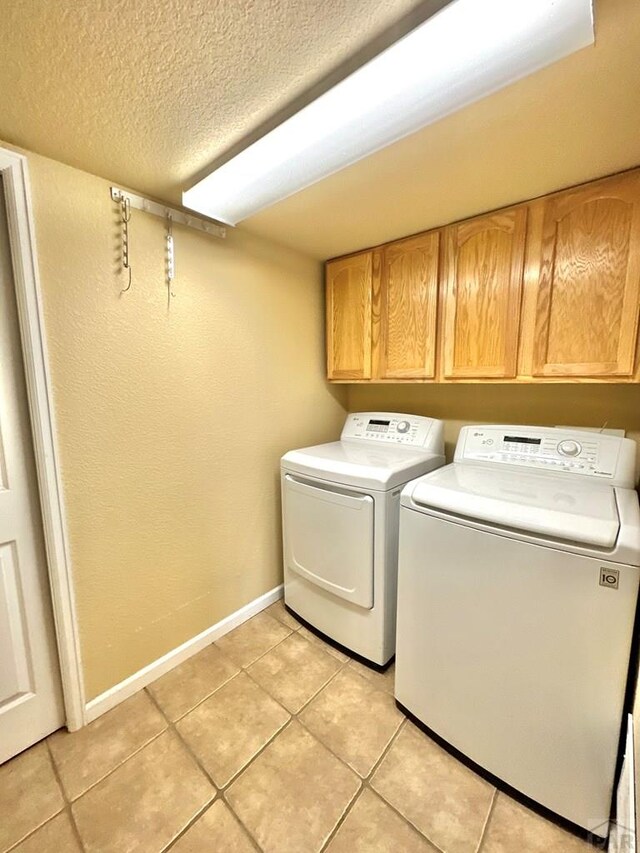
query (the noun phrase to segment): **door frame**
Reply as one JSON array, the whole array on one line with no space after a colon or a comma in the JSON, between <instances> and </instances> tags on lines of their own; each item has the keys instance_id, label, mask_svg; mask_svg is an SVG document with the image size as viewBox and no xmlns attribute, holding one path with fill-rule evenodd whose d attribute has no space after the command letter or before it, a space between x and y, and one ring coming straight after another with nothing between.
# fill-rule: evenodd
<instances>
[{"instance_id":1,"label":"door frame","mask_svg":"<svg viewBox=\"0 0 640 853\"><path fill-rule=\"evenodd\" d=\"M17 152L0 147L0 175L3 181L17 309L42 517L46 553L67 727L71 732L85 725L85 699L73 581L61 475L50 372L36 250L34 221L27 158Z\"/></svg>"}]
</instances>

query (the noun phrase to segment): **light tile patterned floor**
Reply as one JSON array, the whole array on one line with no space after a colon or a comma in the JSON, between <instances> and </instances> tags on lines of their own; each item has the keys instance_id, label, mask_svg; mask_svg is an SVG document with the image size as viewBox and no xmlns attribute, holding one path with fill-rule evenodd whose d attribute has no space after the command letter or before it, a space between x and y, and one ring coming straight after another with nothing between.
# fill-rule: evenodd
<instances>
[{"instance_id":1,"label":"light tile patterned floor","mask_svg":"<svg viewBox=\"0 0 640 853\"><path fill-rule=\"evenodd\" d=\"M516 803L455 760L402 716L393 701L393 669L381 675L346 657L303 628L278 602L78 733L58 732L0 768L0 853L158 853L167 849L180 853L388 853L591 853L594 849Z\"/></svg>"}]
</instances>

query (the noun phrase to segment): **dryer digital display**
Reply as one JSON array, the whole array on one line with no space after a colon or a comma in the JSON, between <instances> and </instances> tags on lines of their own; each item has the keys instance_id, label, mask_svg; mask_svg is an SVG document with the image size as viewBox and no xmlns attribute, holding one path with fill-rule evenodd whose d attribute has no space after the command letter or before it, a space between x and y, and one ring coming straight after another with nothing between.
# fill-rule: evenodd
<instances>
[{"instance_id":1,"label":"dryer digital display","mask_svg":"<svg viewBox=\"0 0 640 853\"><path fill-rule=\"evenodd\" d=\"M517 443L537 445L541 445L541 439L539 438L526 437L508 436L504 436L504 443Z\"/></svg>"},{"instance_id":2,"label":"dryer digital display","mask_svg":"<svg viewBox=\"0 0 640 853\"><path fill-rule=\"evenodd\" d=\"M386 420L370 419L368 423L367 429L370 431L379 432L387 432L390 425L390 421Z\"/></svg>"}]
</instances>

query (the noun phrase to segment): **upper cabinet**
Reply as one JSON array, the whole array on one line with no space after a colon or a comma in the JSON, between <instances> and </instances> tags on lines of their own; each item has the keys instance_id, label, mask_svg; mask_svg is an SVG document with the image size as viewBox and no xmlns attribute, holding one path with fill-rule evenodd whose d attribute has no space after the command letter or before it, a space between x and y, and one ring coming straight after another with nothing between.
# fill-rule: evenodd
<instances>
[{"instance_id":1,"label":"upper cabinet","mask_svg":"<svg viewBox=\"0 0 640 853\"><path fill-rule=\"evenodd\" d=\"M638 169L327 263L327 333L329 378L336 381L495 382L640 382L639 345L640 307L640 173Z\"/></svg>"},{"instance_id":2,"label":"upper cabinet","mask_svg":"<svg viewBox=\"0 0 640 853\"><path fill-rule=\"evenodd\" d=\"M374 315L375 375L381 379L427 379L435 377L436 361L436 331L440 234L436 231L390 244L377 251L380 265L379 285L375 287Z\"/></svg>"},{"instance_id":3,"label":"upper cabinet","mask_svg":"<svg viewBox=\"0 0 640 853\"><path fill-rule=\"evenodd\" d=\"M442 353L442 374L446 379L467 378L513 378L517 372L519 326L526 234L527 208L520 207L447 227L445 231L445 246L443 262L443 318L441 339Z\"/></svg>"},{"instance_id":4,"label":"upper cabinet","mask_svg":"<svg viewBox=\"0 0 640 853\"><path fill-rule=\"evenodd\" d=\"M369 251L330 262L326 264L326 312L327 362L328 378L340 380L371 378L372 310L372 291L373 287L372 252Z\"/></svg>"},{"instance_id":5,"label":"upper cabinet","mask_svg":"<svg viewBox=\"0 0 640 853\"><path fill-rule=\"evenodd\" d=\"M640 173L636 172L601 181L534 202L530 249L532 290L528 302L528 322L534 332L527 353L531 375L535 377L631 377L634 372L640 298Z\"/></svg>"}]
</instances>

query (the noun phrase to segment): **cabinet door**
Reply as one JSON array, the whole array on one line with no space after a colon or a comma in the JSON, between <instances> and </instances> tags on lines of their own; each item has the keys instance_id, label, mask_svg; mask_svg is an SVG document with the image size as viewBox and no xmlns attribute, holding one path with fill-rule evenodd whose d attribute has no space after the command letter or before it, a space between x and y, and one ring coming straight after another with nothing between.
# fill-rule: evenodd
<instances>
[{"instance_id":1,"label":"cabinet door","mask_svg":"<svg viewBox=\"0 0 640 853\"><path fill-rule=\"evenodd\" d=\"M327 349L327 370L329 379L371 379L372 291L372 252L368 251L360 254L327 262L326 269Z\"/></svg>"},{"instance_id":2,"label":"cabinet door","mask_svg":"<svg viewBox=\"0 0 640 853\"><path fill-rule=\"evenodd\" d=\"M531 371L533 376L591 377L632 376L634 368L640 293L640 174L636 172L602 181L548 198L541 202L541 224L532 242L535 269L533 302L535 315L529 322L535 330L531 338Z\"/></svg>"},{"instance_id":3,"label":"cabinet door","mask_svg":"<svg viewBox=\"0 0 640 853\"><path fill-rule=\"evenodd\" d=\"M443 274L444 285L442 367L443 378L511 378L516 375L527 212L526 207L519 207L454 225L446 229Z\"/></svg>"},{"instance_id":4,"label":"cabinet door","mask_svg":"<svg viewBox=\"0 0 640 853\"><path fill-rule=\"evenodd\" d=\"M379 339L377 369L377 377L385 379L424 379L433 378L435 373L438 266L440 233L435 231L387 245L381 250Z\"/></svg>"}]
</instances>

